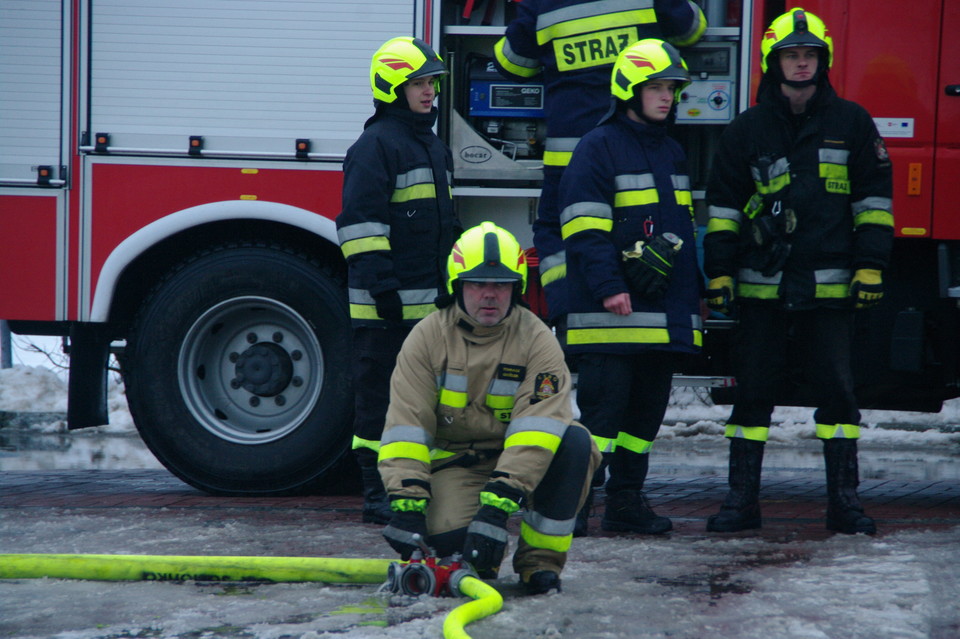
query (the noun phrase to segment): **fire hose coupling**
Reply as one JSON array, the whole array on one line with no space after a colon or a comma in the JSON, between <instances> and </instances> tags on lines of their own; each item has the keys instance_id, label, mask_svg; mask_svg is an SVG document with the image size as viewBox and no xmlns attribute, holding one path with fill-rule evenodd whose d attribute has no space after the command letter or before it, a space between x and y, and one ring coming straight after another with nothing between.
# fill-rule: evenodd
<instances>
[{"instance_id":1,"label":"fire hose coupling","mask_svg":"<svg viewBox=\"0 0 960 639\"><path fill-rule=\"evenodd\" d=\"M384 591L412 596L428 595L461 597L459 585L463 578L467 576L477 577L476 571L457 554L444 558L439 558L433 550L426 545L419 534L413 535L421 549L414 552L408 562L393 562L388 566L387 579L383 586Z\"/></svg>"}]
</instances>

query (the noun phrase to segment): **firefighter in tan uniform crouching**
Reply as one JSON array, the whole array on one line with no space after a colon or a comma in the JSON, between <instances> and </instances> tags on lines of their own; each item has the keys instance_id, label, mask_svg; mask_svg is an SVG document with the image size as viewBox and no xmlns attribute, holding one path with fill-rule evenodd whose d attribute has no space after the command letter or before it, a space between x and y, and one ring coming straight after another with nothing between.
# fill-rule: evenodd
<instances>
[{"instance_id":1,"label":"firefighter in tan uniform crouching","mask_svg":"<svg viewBox=\"0 0 960 639\"><path fill-rule=\"evenodd\" d=\"M518 242L510 233L488 221L463 233L448 258L448 289L452 298L438 303L439 309L417 324L404 343L391 379L390 400L379 455L379 468L394 514L382 534L403 559L409 559L420 537L443 558L460 552L483 578L495 578L507 547L507 522L512 513L524 508L513 566L528 594L541 594L560 589L560 576L571 541L578 509L585 499L589 480L601 457L587 430L573 420L570 377L561 348L548 327L536 315L518 303L526 285L527 266Z\"/></svg>"}]
</instances>

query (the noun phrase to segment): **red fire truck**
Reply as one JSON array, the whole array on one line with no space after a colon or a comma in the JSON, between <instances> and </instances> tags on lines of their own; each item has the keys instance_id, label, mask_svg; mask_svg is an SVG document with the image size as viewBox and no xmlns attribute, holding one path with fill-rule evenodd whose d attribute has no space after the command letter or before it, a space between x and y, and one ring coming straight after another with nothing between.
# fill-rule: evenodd
<instances>
[{"instance_id":1,"label":"red fire truck","mask_svg":"<svg viewBox=\"0 0 960 639\"><path fill-rule=\"evenodd\" d=\"M369 57L380 43L397 35L417 35L439 48L452 71L441 96L440 133L455 152L454 195L465 226L487 219L509 227L529 247L540 178L543 86L510 84L491 70L490 53L516 6L503 0L469 3L435 0L272 0L0 0L0 315L16 334L66 336L70 355L68 423L74 429L106 423L106 373L111 351L120 359L131 414L144 441L164 465L190 485L220 494L272 494L312 489L336 477L351 436L350 329L344 283L345 268L332 220L340 209L341 161L372 109L367 81ZM908 5L892 0L809 1L802 4L827 22L837 46L832 78L841 94L868 107L885 137L895 166L896 247L883 307L863 315L858 337L858 389L865 406L936 411L944 399L959 396L960 202L960 41L960 4L951 0L916 0ZM713 149L724 124L749 105L759 77L758 40L769 20L797 4L780 0L701 0L711 26L701 42L683 52L694 73L675 131L690 155L699 210ZM716 384L715 398L724 401L726 335L732 319L708 321L706 356L684 374L687 383ZM782 402L804 404L802 373Z\"/></svg>"}]
</instances>

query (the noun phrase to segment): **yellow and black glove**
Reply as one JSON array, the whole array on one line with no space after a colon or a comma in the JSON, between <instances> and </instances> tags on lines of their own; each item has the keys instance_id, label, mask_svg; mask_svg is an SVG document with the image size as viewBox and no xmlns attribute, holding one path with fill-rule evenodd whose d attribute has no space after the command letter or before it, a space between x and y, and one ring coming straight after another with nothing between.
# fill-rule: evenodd
<instances>
[{"instance_id":1,"label":"yellow and black glove","mask_svg":"<svg viewBox=\"0 0 960 639\"><path fill-rule=\"evenodd\" d=\"M706 299L707 305L711 310L723 313L729 313L731 307L734 300L734 287L733 278L729 276L722 276L710 279L706 293Z\"/></svg>"},{"instance_id":2,"label":"yellow and black glove","mask_svg":"<svg viewBox=\"0 0 960 639\"><path fill-rule=\"evenodd\" d=\"M857 269L851 281L850 288L850 295L854 299L856 308L860 309L873 307L879 303L883 296L884 290L881 271L876 269Z\"/></svg>"},{"instance_id":3,"label":"yellow and black glove","mask_svg":"<svg viewBox=\"0 0 960 639\"><path fill-rule=\"evenodd\" d=\"M673 233L666 233L645 241L637 241L634 246L622 253L624 275L630 289L641 298L659 301L665 294L669 285L675 254L681 249L683 241Z\"/></svg>"}]
</instances>

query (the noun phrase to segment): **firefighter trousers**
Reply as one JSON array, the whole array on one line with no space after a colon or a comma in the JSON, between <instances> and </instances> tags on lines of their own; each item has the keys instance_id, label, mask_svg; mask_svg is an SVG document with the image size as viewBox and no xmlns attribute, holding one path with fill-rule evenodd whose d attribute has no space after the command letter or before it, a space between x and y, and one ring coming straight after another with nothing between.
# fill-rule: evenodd
<instances>
[{"instance_id":1,"label":"firefighter trousers","mask_svg":"<svg viewBox=\"0 0 960 639\"><path fill-rule=\"evenodd\" d=\"M668 404L677 354L670 352L652 350L634 354L607 354L591 353L581 355L578 361L577 403L581 413L581 421L589 430L609 463L610 475L606 488L608 494L626 490L642 490L647 472L647 455L660 428Z\"/></svg>"},{"instance_id":2,"label":"firefighter trousers","mask_svg":"<svg viewBox=\"0 0 960 639\"><path fill-rule=\"evenodd\" d=\"M860 414L855 396L851 362L854 319L854 310L824 308L800 311L788 311L772 306L746 303L739 306L739 322L733 345L734 371L737 381L733 411L728 423L743 427L769 427L777 397L781 396L784 385L791 383L787 376L788 371L800 370L802 386L810 389L812 404L816 406L814 417L816 424L860 424Z\"/></svg>"},{"instance_id":3,"label":"firefighter trousers","mask_svg":"<svg viewBox=\"0 0 960 639\"><path fill-rule=\"evenodd\" d=\"M514 570L524 578L539 570L550 570L559 574L565 563L577 513L585 500L592 474L600 462L600 455L592 445L588 431L578 424L572 424L566 431L546 473L524 506L520 537L513 561ZM442 557L461 552L465 541L467 528L479 509L479 495L497 465L500 451L476 451L470 450L451 458L434 461L431 479L431 497L427 513L428 544Z\"/></svg>"},{"instance_id":4,"label":"firefighter trousers","mask_svg":"<svg viewBox=\"0 0 960 639\"><path fill-rule=\"evenodd\" d=\"M412 328L399 325L382 327L354 327L354 344L353 384L355 393L354 448L366 447L377 450L384 426L386 413L389 403L390 380L401 346Z\"/></svg>"}]
</instances>

